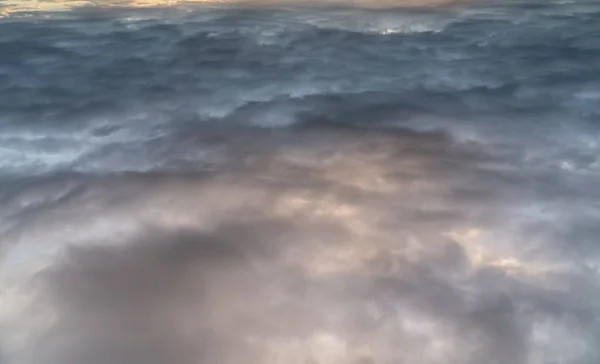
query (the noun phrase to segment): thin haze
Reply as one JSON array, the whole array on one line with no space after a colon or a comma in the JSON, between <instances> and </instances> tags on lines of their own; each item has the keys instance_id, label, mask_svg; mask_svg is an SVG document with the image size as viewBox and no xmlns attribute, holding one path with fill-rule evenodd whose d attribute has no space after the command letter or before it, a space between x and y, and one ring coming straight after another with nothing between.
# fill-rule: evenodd
<instances>
[{"instance_id":1,"label":"thin haze","mask_svg":"<svg viewBox=\"0 0 600 364\"><path fill-rule=\"evenodd\" d=\"M168 7L186 5L191 6L195 5L220 4L269 5L278 4L305 5L310 4L314 5L323 4L338 4L346 6L354 6L379 7L383 6L388 7L412 7L435 6L460 3L469 0L354 0L350 1L346 0L312 0L300 2L293 0L5 0L0 6L6 16L11 13L15 12L32 11L54 11L67 10L85 7L140 7L145 8Z\"/></svg>"},{"instance_id":2,"label":"thin haze","mask_svg":"<svg viewBox=\"0 0 600 364\"><path fill-rule=\"evenodd\" d=\"M600 4L592 1L494 1L480 0L430 6L368 6L367 2L264 6L189 2L152 3L32 2L5 1L0 26L0 364L596 364L600 362L600 224L600 72Z\"/></svg>"}]
</instances>

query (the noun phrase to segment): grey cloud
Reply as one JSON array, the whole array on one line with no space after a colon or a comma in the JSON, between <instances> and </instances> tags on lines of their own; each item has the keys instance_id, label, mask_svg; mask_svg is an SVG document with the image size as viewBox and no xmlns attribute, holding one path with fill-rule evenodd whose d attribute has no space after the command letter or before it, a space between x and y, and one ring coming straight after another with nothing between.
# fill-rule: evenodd
<instances>
[{"instance_id":1,"label":"grey cloud","mask_svg":"<svg viewBox=\"0 0 600 364\"><path fill-rule=\"evenodd\" d=\"M592 58L597 12L573 4L529 6L520 2L500 7L483 2L481 7L421 11L293 8L261 10L242 8L79 9L70 12L9 17L0 23L0 59L0 170L0 361L4 364L384 364L593 364L600 361L597 294L600 263L596 248L598 211L597 129L593 124L596 72ZM575 59L561 57L560 37L573 40ZM542 67L539 56L547 52L562 60ZM567 7L584 15L555 16Z\"/></svg>"},{"instance_id":2,"label":"grey cloud","mask_svg":"<svg viewBox=\"0 0 600 364\"><path fill-rule=\"evenodd\" d=\"M86 249L77 247L66 253L64 264L48 274L50 300L59 310L60 322L43 341L37 352L48 363L82 362L91 363L121 362L134 363L195 363L201 360L219 361L228 354L227 348L219 349L224 344L218 333L210 332L221 328L211 326L205 295L212 289L219 289L216 282L211 282L216 270L225 273L247 268L246 250L256 255L261 248L253 237L230 226L221 236L189 232L149 233L135 242L126 242L127 246L113 250L100 247ZM197 332L186 333L186 325ZM227 299L227 292L222 298Z\"/></svg>"},{"instance_id":3,"label":"grey cloud","mask_svg":"<svg viewBox=\"0 0 600 364\"><path fill-rule=\"evenodd\" d=\"M490 146L460 142L443 133L298 126L292 139L286 140L286 131L251 129L219 138L233 156L215 172L202 174L126 174L103 179L80 179L75 189L61 198L50 197L59 190L45 189L45 183L23 188L15 196L46 192L50 202L34 205L17 216L21 222L7 236L30 255L44 231L53 231L46 242L61 247L51 264L37 274L42 285L35 291L37 305L51 307L53 323L22 350L10 350L11 363L166 363L229 362L276 363L280 361L397 363L415 361L426 363L536 363L536 356L551 359L553 335L564 335L574 342L563 346L570 353L557 363L587 363L596 358L593 343L599 336L594 321L595 306L584 302L595 290L595 273L578 269L580 255L548 255L561 239L537 238L543 245L527 245L537 229L559 227L553 220L538 220L535 215L512 215L516 210L554 198L535 191L528 180L535 171L519 169L519 159L508 159ZM576 219L578 210L563 210L560 198L547 211L563 221L565 213ZM102 239L102 227L122 224L126 227ZM571 234L588 234L572 223ZM489 168L512 163L512 168ZM27 317L19 325L33 325Z\"/></svg>"}]
</instances>

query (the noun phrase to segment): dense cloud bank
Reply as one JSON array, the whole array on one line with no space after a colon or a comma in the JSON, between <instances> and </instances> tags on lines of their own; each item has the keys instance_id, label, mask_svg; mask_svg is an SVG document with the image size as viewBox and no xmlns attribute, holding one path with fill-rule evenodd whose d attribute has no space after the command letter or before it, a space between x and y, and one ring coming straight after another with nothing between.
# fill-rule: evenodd
<instances>
[{"instance_id":1,"label":"dense cloud bank","mask_svg":"<svg viewBox=\"0 0 600 364\"><path fill-rule=\"evenodd\" d=\"M479 2L436 8L370 10L345 7L256 7L180 5L166 8L82 8L53 12L12 12L0 22L0 362L11 364L184 364L212 363L291 364L591 364L600 362L599 283L600 202L598 149L600 100L600 6L591 2Z\"/></svg>"}]
</instances>

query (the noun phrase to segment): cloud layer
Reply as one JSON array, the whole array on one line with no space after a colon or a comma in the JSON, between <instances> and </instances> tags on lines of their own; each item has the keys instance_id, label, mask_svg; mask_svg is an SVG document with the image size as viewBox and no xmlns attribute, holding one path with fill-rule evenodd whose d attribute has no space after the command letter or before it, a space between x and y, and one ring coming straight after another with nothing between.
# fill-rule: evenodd
<instances>
[{"instance_id":1,"label":"cloud layer","mask_svg":"<svg viewBox=\"0 0 600 364\"><path fill-rule=\"evenodd\" d=\"M591 363L597 360L596 291L597 262L595 244L597 211L569 196L594 196L587 176L572 177L571 182L524 165L519 155L509 158L489 146L458 142L441 133L305 127L295 131L294 141L265 148L274 137L266 130L251 135L263 150L245 146L246 163L205 175L125 175L96 181L78 177L60 177L62 185L73 183L72 189L51 202L53 180L39 181L16 196L42 194L45 201L14 217L16 224L5 234L13 244L5 255L3 292L5 349L13 363L217 363L305 363L381 363L404 362L435 363Z\"/></svg>"},{"instance_id":2,"label":"cloud layer","mask_svg":"<svg viewBox=\"0 0 600 364\"><path fill-rule=\"evenodd\" d=\"M511 4L466 5L455 9L383 11L310 7L262 10L244 8L112 10L89 8L70 12L12 17L0 21L0 46L13 52L0 52L0 149L0 362L12 364L448 364L592 364L600 361L599 284L600 251L597 247L600 213L596 73L598 9L584 1L569 5Z\"/></svg>"}]
</instances>

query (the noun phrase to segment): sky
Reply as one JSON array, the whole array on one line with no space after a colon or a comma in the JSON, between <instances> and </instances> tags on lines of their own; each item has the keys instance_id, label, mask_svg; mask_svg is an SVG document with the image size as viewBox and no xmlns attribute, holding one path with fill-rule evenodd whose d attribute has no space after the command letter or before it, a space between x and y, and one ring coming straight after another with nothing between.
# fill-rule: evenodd
<instances>
[{"instance_id":1,"label":"sky","mask_svg":"<svg viewBox=\"0 0 600 364\"><path fill-rule=\"evenodd\" d=\"M294 1L280 0L266 0L262 1L250 0L4 0L0 7L4 16L14 12L25 11L63 11L80 7L90 6L97 7L140 7L144 8L163 7L182 5L208 4L215 3L224 4L228 3L257 4L280 4L285 3L294 4ZM393 1L380 0L376 1L353 1L349 4L355 5L370 6L379 6L393 4L393 6L416 6L450 4L460 2L465 0L395 0Z\"/></svg>"}]
</instances>

